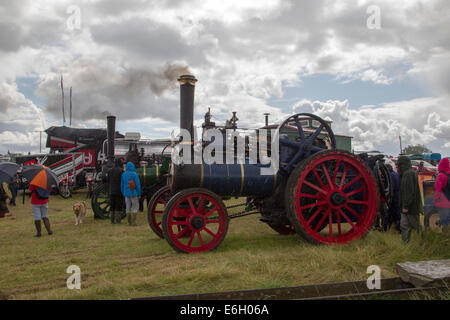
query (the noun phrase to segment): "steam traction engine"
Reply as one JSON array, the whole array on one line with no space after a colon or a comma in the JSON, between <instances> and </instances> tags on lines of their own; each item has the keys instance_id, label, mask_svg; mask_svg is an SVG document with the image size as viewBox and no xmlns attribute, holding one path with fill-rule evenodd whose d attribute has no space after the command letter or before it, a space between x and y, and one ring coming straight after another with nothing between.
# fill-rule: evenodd
<instances>
[{"instance_id":1,"label":"steam traction engine","mask_svg":"<svg viewBox=\"0 0 450 320\"><path fill-rule=\"evenodd\" d=\"M299 113L291 116L277 126L277 133L273 137L269 134L257 136L258 145L277 138L279 142L279 170L269 175L261 175L261 169L269 166L259 162L253 164L247 156L244 160L234 157L234 163L222 164L214 163L208 164L204 161L200 164L185 163L177 164L172 163L168 185L153 195L148 207L148 218L151 228L158 235L165 238L175 250L187 253L208 251L216 248L223 240L227 232L230 219L257 212L261 213L261 220L280 233L288 233L295 232L311 243L320 244L344 244L362 237L372 225L377 211L379 196L375 179L369 167L358 157L348 152L337 150L334 134L326 121L314 115ZM196 80L194 76L181 76L179 80L180 84L180 128L189 131L194 137L193 120L194 92ZM256 210L229 215L223 201L232 197L247 197L247 208L251 205ZM205 115L205 127L215 128L224 132L224 150L227 137L225 129L237 130L236 123L236 114L224 127L216 127ZM190 141L179 141L194 149L194 139ZM250 148L246 143L246 152ZM203 142L202 150L206 147Z\"/></svg>"},{"instance_id":2,"label":"steam traction engine","mask_svg":"<svg viewBox=\"0 0 450 320\"><path fill-rule=\"evenodd\" d=\"M166 153L170 150L170 145L166 141L156 142L157 146L152 146L151 150L156 151L150 154L145 152L143 147L139 152L138 146L150 146L148 145L139 145L138 142L125 141L121 140L122 146L127 146L128 152L116 152L115 129L115 124L116 118L113 116L107 116L107 131L106 150L102 153L106 154L106 160L102 166L102 181L95 186L91 202L95 217L101 219L109 219L110 204L107 180L108 171L113 167L115 157L122 158L124 165L129 161L133 162L136 167L136 172L139 176L141 187L141 197L139 200L140 210L143 211L144 200L147 199L147 204L153 194L165 185L167 180L166 176L168 172L170 163L170 154ZM125 207L123 211L122 217L125 217Z\"/></svg>"}]
</instances>

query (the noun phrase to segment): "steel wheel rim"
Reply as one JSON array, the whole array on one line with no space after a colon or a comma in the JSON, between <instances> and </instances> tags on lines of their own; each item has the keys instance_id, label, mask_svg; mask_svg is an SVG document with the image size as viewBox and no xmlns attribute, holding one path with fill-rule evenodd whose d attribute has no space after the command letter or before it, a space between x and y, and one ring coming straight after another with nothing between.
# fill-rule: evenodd
<instances>
[{"instance_id":1,"label":"steel wheel rim","mask_svg":"<svg viewBox=\"0 0 450 320\"><path fill-rule=\"evenodd\" d=\"M100 184L97 188L94 188L93 195L91 201L91 205L94 212L95 216L101 219L109 219L110 215L110 203L108 185L104 184ZM121 214L121 219L123 219L126 215L124 208Z\"/></svg>"},{"instance_id":2,"label":"steel wheel rim","mask_svg":"<svg viewBox=\"0 0 450 320\"><path fill-rule=\"evenodd\" d=\"M321 243L328 244L344 244L361 237L369 230L375 218L377 206L377 191L371 175L360 161L346 155L330 153L313 159L300 174L295 191L295 207L300 223L310 237ZM328 223L325 234L321 234L319 229ZM349 230L343 230L346 225Z\"/></svg>"},{"instance_id":3,"label":"steel wheel rim","mask_svg":"<svg viewBox=\"0 0 450 320\"><path fill-rule=\"evenodd\" d=\"M169 210L167 218L167 229L170 240L174 245L182 251L187 253L200 252L204 252L212 250L220 244L224 237L227 229L228 218L225 210L221 203L214 197L204 193L197 192L181 196ZM189 208L185 208L188 203Z\"/></svg>"},{"instance_id":4,"label":"steel wheel rim","mask_svg":"<svg viewBox=\"0 0 450 320\"><path fill-rule=\"evenodd\" d=\"M170 194L170 190L168 187L163 189L162 188L161 192L153 202L149 211L151 222L152 225L150 225L155 233L162 238L163 238L162 221L163 214L168 202L165 198L166 196ZM156 210L156 209L158 205L162 205L164 207L161 209Z\"/></svg>"},{"instance_id":5,"label":"steel wheel rim","mask_svg":"<svg viewBox=\"0 0 450 320\"><path fill-rule=\"evenodd\" d=\"M104 183L94 190L94 193L92 199L92 207L94 211L97 216L98 217L102 219L107 219L109 216L109 207L110 207L108 194L106 185Z\"/></svg>"}]
</instances>

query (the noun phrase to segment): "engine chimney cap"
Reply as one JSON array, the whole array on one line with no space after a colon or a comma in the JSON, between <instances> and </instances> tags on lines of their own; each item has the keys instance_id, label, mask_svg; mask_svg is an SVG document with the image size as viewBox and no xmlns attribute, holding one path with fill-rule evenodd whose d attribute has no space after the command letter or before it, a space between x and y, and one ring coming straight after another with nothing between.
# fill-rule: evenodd
<instances>
[{"instance_id":1,"label":"engine chimney cap","mask_svg":"<svg viewBox=\"0 0 450 320\"><path fill-rule=\"evenodd\" d=\"M195 86L195 84L198 80L192 75L181 75L178 79L178 80L181 86L187 83L193 86Z\"/></svg>"}]
</instances>

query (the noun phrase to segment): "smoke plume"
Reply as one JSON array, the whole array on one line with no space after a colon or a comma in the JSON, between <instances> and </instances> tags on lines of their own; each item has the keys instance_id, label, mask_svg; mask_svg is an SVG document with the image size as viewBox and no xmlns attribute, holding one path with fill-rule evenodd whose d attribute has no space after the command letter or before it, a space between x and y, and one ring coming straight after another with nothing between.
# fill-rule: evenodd
<instances>
[{"instance_id":1,"label":"smoke plume","mask_svg":"<svg viewBox=\"0 0 450 320\"><path fill-rule=\"evenodd\" d=\"M178 62L167 63L158 70L125 68L111 69L111 65L97 65L91 61L86 61L76 64L63 73L65 85L73 87L73 119L83 120L96 119L104 119L108 115L116 115L124 120L139 119L150 116L171 120L176 112L179 103L174 102L173 92L177 87L177 78L182 75L191 73L187 65ZM42 83L36 92L47 99L46 111L58 118L62 118L61 97L58 74L51 79ZM69 106L68 95L65 95L65 105Z\"/></svg>"}]
</instances>

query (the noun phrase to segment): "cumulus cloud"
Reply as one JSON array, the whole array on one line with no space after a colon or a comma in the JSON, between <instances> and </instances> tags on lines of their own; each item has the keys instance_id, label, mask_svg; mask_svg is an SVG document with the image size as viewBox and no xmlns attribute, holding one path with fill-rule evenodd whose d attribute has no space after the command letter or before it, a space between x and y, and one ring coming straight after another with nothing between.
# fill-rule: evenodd
<instances>
[{"instance_id":1,"label":"cumulus cloud","mask_svg":"<svg viewBox=\"0 0 450 320\"><path fill-rule=\"evenodd\" d=\"M12 152L22 152L39 151L39 141L40 135L39 131L43 131L47 127L48 123L41 109L35 106L33 102L25 97L22 93L18 92L16 84L0 83L0 145L1 149L0 152L5 153L8 149ZM43 143L45 143L45 137L43 137Z\"/></svg>"},{"instance_id":2,"label":"cumulus cloud","mask_svg":"<svg viewBox=\"0 0 450 320\"><path fill-rule=\"evenodd\" d=\"M348 101L335 101L331 100L327 102L302 100L293 105L292 111L296 113L304 112L317 114L322 117L333 121L332 126L334 133L352 136L353 149L357 151L365 151L376 150L395 155L399 153L399 136L401 136L404 146L409 145L422 144L439 147L449 147L439 145L439 141L445 141L450 135L450 120L444 121L438 113L444 113L446 108L441 99L418 99L413 101L388 103L377 106L366 106L359 109L350 109Z\"/></svg>"}]
</instances>

